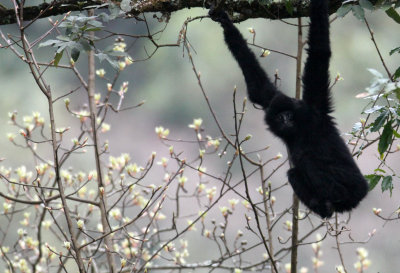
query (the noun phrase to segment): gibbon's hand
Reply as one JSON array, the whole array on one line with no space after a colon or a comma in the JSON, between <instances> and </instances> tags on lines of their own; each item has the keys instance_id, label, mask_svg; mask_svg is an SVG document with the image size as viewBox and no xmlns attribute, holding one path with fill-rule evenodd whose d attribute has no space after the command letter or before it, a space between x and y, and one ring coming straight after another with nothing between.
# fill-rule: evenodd
<instances>
[{"instance_id":1,"label":"gibbon's hand","mask_svg":"<svg viewBox=\"0 0 400 273\"><path fill-rule=\"evenodd\" d=\"M226 23L231 21L229 17L226 12L221 9L217 8L213 5L210 7L209 14L210 18L214 21L221 23Z\"/></svg>"}]
</instances>

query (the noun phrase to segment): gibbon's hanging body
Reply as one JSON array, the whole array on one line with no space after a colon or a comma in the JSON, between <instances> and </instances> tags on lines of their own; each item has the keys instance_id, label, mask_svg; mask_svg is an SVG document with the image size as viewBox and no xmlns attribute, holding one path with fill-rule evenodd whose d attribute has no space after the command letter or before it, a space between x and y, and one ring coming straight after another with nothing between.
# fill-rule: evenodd
<instances>
[{"instance_id":1,"label":"gibbon's hanging body","mask_svg":"<svg viewBox=\"0 0 400 273\"><path fill-rule=\"evenodd\" d=\"M210 17L215 21L219 22L223 29L226 44L242 70L247 87L249 97L252 102L261 105L265 112L265 120L270 130L284 142L288 148L290 160L293 166L288 172L288 179L294 191L301 201L311 210L324 218L331 217L334 212L344 212L355 208L368 192L368 185L352 157L345 143L341 137L330 114L333 110L330 99L329 80L329 63L331 54L329 36L328 0L311 0L310 9L310 26L308 38L308 54L302 79L303 83L303 100L292 99L277 90L259 64L255 56L248 47L246 42L238 30L224 11L211 8Z\"/></svg>"}]
</instances>

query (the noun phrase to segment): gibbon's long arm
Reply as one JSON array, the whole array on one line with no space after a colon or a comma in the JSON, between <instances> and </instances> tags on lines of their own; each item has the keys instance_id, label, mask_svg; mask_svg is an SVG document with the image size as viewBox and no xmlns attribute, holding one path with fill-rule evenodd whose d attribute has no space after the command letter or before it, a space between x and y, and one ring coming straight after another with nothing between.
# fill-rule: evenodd
<instances>
[{"instance_id":1,"label":"gibbon's long arm","mask_svg":"<svg viewBox=\"0 0 400 273\"><path fill-rule=\"evenodd\" d=\"M254 103L258 104L264 108L268 107L271 100L279 91L277 90L261 67L254 54L249 48L246 41L224 11L212 9L211 9L209 14L212 19L220 23L224 31L224 37L229 49L240 67L244 76L250 100Z\"/></svg>"},{"instance_id":2,"label":"gibbon's long arm","mask_svg":"<svg viewBox=\"0 0 400 273\"><path fill-rule=\"evenodd\" d=\"M328 0L319 0L315 1L311 1L310 8L310 20L311 20L308 38L308 55L305 66L302 81L303 79L303 100L309 105L313 106L321 112L328 113L332 112L332 108L330 100L329 89L329 64L331 55L329 33L329 29Z\"/></svg>"}]
</instances>

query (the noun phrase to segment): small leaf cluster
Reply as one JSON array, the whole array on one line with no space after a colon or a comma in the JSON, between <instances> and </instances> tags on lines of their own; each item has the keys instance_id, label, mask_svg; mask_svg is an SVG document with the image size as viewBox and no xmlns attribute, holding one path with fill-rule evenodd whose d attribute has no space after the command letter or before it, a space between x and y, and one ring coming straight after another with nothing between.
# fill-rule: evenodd
<instances>
[{"instance_id":1,"label":"small leaf cluster","mask_svg":"<svg viewBox=\"0 0 400 273\"><path fill-rule=\"evenodd\" d=\"M389 174L380 167L385 164L385 161L388 155L399 151L400 144L397 144L400 138L399 127L400 129L400 105L399 101L400 87L400 82L390 80L374 69L368 69L374 77L369 87L366 88L366 92L357 97L366 97L369 101L369 108L362 112L367 115L367 118L362 120L354 125L352 133L355 137L362 138L365 142L359 146L359 151L355 154L360 155L363 149L371 144L377 142L377 148L381 164L375 169L374 174L366 175L369 185L369 190L373 190L380 180L382 192L389 190L392 195L393 185L392 181L395 173ZM372 119L372 122L367 122Z\"/></svg>"},{"instance_id":2,"label":"small leaf cluster","mask_svg":"<svg viewBox=\"0 0 400 273\"><path fill-rule=\"evenodd\" d=\"M59 27L65 29L64 35L59 35L54 39L48 40L40 44L39 47L51 46L57 48L54 62L57 66L67 48L72 52L71 53L72 62L76 62L78 60L81 51L89 51L94 48L93 39L90 32L97 31L101 30L103 26L102 22L98 21L99 16L86 16L81 13L81 14L74 16L67 16L64 21L59 24Z\"/></svg>"},{"instance_id":3,"label":"small leaf cluster","mask_svg":"<svg viewBox=\"0 0 400 273\"><path fill-rule=\"evenodd\" d=\"M78 61L81 52L87 52L93 50L95 51L95 55L101 61L105 60L111 64L115 69L119 69L119 63L113 58L130 58L124 50L116 50L114 44L103 50L95 47L95 43L99 38L92 34L96 32L103 30L104 27L103 22L107 22L115 18L120 14L120 10L114 9L110 5L109 14L103 13L93 16L87 16L82 13L75 15L67 15L57 27L64 29L64 33L60 35L56 36L56 38L48 40L39 44L39 47L46 47L50 46L56 48L56 51L54 59L54 65L58 66L60 61L67 50L70 54L71 59L70 60L71 65ZM120 43L119 38L116 39L116 44Z\"/></svg>"},{"instance_id":4,"label":"small leaf cluster","mask_svg":"<svg viewBox=\"0 0 400 273\"><path fill-rule=\"evenodd\" d=\"M400 16L395 9L400 7L400 2L392 3L394 2L389 0L377 1L374 5L368 0L359 0L357 1L344 1L341 7L337 11L336 13L338 17L343 17L351 11L355 17L361 20L365 20L365 10L373 11L374 10L381 9L385 11L387 15L400 24Z\"/></svg>"},{"instance_id":5,"label":"small leaf cluster","mask_svg":"<svg viewBox=\"0 0 400 273\"><path fill-rule=\"evenodd\" d=\"M378 114L374 121L367 126L371 133L380 132L380 136L378 144L378 151L382 159L385 152L387 152L395 139L400 138L400 134L398 132L400 124L400 106L399 102L400 82L392 82L388 79L383 77L380 73L374 70L370 69L370 72L373 73L375 77L371 85L367 90L370 94L379 94L370 96L371 101L374 105L363 112L367 114ZM383 105L377 104L383 101Z\"/></svg>"},{"instance_id":6,"label":"small leaf cluster","mask_svg":"<svg viewBox=\"0 0 400 273\"><path fill-rule=\"evenodd\" d=\"M390 195L392 195L393 185L393 176L389 175L385 176L385 175L374 174L370 174L365 176L369 183L369 189L370 191L375 188L375 187L379 182L382 178L381 186L382 192L388 190L390 191ZM379 169L379 171L384 172L386 171Z\"/></svg>"}]
</instances>

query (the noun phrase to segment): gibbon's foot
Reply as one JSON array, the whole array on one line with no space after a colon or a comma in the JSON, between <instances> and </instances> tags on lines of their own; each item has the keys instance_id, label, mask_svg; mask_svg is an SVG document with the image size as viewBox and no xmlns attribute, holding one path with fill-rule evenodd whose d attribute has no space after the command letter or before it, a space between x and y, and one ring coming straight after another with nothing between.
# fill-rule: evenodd
<instances>
[{"instance_id":1,"label":"gibbon's foot","mask_svg":"<svg viewBox=\"0 0 400 273\"><path fill-rule=\"evenodd\" d=\"M334 209L332 203L329 201L322 201L314 198L312 199L311 199L309 204L309 208L316 213L322 218L330 218L332 215L334 211Z\"/></svg>"}]
</instances>

